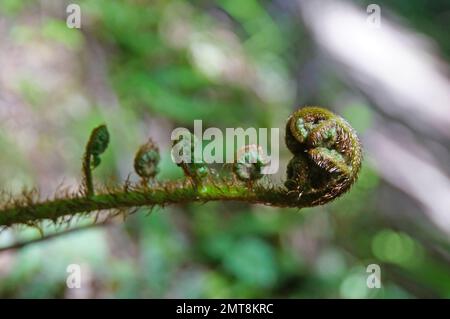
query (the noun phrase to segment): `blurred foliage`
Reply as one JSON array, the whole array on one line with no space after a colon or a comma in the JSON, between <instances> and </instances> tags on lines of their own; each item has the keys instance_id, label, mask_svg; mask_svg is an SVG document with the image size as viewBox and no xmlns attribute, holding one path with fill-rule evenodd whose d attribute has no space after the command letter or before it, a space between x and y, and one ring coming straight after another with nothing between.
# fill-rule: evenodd
<instances>
[{"instance_id":1,"label":"blurred foliage","mask_svg":"<svg viewBox=\"0 0 450 319\"><path fill-rule=\"evenodd\" d=\"M383 0L375 2L383 8L387 8L387 14L392 13L396 14L403 18L407 23L410 26L424 34L431 37L435 41L439 48L446 57L450 59L450 42L448 39L448 22L450 18L449 4L447 0L441 0L429 1L423 0L401 1L396 1ZM363 5L368 5L374 2L373 1L367 0L357 1Z\"/></svg>"},{"instance_id":2,"label":"blurred foliage","mask_svg":"<svg viewBox=\"0 0 450 319\"><path fill-rule=\"evenodd\" d=\"M450 274L448 264L436 255L432 244L411 232L389 224L378 211L377 192L382 182L369 162L365 161L360 179L350 193L329 205L300 211L224 203L159 208L149 216L147 209L141 209L118 226L88 230L24 248L19 251L0 253L0 298L95 297L145 298L152 297L260 298L269 297L304 298L377 298L450 297ZM65 11L46 14L37 1L1 0L0 15L12 24L10 35L13 42L45 41L76 56L83 68L72 73L81 82L88 82L87 87L68 87L67 91L81 90L90 97L74 104L66 99L67 113L59 125L62 132L64 160L70 164L65 171L77 177L80 154L89 130L100 123L107 122L112 133L111 149L104 154L103 164L96 173L102 180L125 178L131 170L130 162L142 136L142 128L152 118L167 122L170 127L183 126L192 127L194 119L202 119L205 127L283 127L285 118L298 103L333 104L348 90L330 73L314 93L308 89L315 80L314 72L307 72L308 81L298 72L314 59L314 49L297 17L282 5L283 1L232 0L214 1L140 1L80 0L82 15L82 30L65 28ZM378 1L382 5L401 15L413 25L434 38L448 55L450 50L445 17L439 15L445 1ZM37 177L27 160L2 132L0 142L3 153L2 165L15 168L15 174L5 170L0 171L1 182L13 189L32 184ZM57 122L42 107L56 97L31 80L25 79L20 82L20 91L25 101L50 123ZM361 134L370 126L373 116L370 106L362 100L338 109ZM66 288L67 266L74 263L83 265L84 288L74 292ZM117 106L109 105L110 99L99 98L104 92L88 80L89 75L100 73L117 99ZM366 268L370 263L380 264L382 271L382 289L368 289ZM2 247L16 240L37 237L36 229L24 229L19 232L7 231L0 235ZM164 178L181 177L181 172L162 149L161 173ZM105 74L95 68L105 63ZM40 16L38 23L25 17ZM95 62L88 62L95 55Z\"/></svg>"}]
</instances>

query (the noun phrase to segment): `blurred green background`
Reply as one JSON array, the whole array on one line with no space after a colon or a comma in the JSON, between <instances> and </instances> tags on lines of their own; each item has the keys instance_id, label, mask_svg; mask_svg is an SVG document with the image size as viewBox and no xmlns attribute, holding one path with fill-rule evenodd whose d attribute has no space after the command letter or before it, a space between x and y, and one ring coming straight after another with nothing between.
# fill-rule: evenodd
<instances>
[{"instance_id":1,"label":"blurred green background","mask_svg":"<svg viewBox=\"0 0 450 319\"><path fill-rule=\"evenodd\" d=\"M134 152L150 135L159 144L162 156L160 179L182 178L182 171L169 159L170 131L179 126L192 128L194 119L202 119L204 127L284 127L286 117L300 105L323 105L344 116L358 131L364 141L381 117L389 117L332 65L323 54L297 11L294 1L271 0L177 1L147 0L121 1L99 0L60 1L2 0L0 4L0 140L0 188L17 195L24 188L39 187L42 198L50 197L61 184L73 190L79 185L82 150L91 128L107 122L111 136L111 144L95 174L97 180L105 182L123 181L131 173ZM0 252L0 297L5 298L267 298L405 298L450 297L450 274L449 233L435 225L411 193L385 180L368 150L359 180L350 193L328 205L299 211L233 203L216 203L169 206L152 212L142 208L123 222L120 218L110 225L91 228L19 249ZM386 16L431 39L439 50L441 64L450 56L450 40L448 36L449 6L443 1L377 1ZM4 247L19 241L40 237L36 228L4 229L0 234L0 245ZM76 263L82 266L82 289L67 289L67 265ZM66 27L66 5L77 2L81 8L81 30ZM368 289L366 266L380 264L382 288ZM93 222L91 218L82 218L57 227L45 225L46 234ZM290 153L282 146L281 151L282 168L274 180L282 180ZM370 1L353 1L363 14ZM414 135L420 135L413 125L405 124ZM441 146L448 150L448 139Z\"/></svg>"}]
</instances>

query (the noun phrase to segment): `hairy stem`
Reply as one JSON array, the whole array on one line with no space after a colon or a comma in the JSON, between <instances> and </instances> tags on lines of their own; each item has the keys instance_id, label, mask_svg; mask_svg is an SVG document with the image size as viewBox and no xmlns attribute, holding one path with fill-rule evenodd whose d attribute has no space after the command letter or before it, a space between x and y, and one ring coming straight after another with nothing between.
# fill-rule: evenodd
<instances>
[{"instance_id":1,"label":"hairy stem","mask_svg":"<svg viewBox=\"0 0 450 319\"><path fill-rule=\"evenodd\" d=\"M91 197L94 195L94 189L92 177L91 160L91 154L87 152L84 155L83 159L82 172L83 172L85 193L86 196Z\"/></svg>"},{"instance_id":2,"label":"hairy stem","mask_svg":"<svg viewBox=\"0 0 450 319\"><path fill-rule=\"evenodd\" d=\"M32 224L44 220L54 220L66 216L95 211L113 209L124 209L145 206L164 206L170 204L193 202L224 201L240 201L250 203L259 203L267 205L283 207L301 207L310 206L311 199L307 197L300 197L296 194L290 194L287 190L255 186L251 189L242 184L238 184L225 181L219 181L209 180L198 188L189 183L179 181L162 183L151 188L138 186L130 190L116 190L100 193L89 197L85 196L73 196L34 203L30 206L27 202L17 203L11 206L0 209L0 226L9 226L15 224Z\"/></svg>"}]
</instances>

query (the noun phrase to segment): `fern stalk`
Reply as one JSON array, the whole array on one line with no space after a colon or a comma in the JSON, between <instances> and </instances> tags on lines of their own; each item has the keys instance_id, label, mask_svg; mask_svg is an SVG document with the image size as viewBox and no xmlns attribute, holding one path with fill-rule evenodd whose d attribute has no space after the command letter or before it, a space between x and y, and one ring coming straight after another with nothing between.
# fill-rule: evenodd
<instances>
[{"instance_id":1,"label":"fern stalk","mask_svg":"<svg viewBox=\"0 0 450 319\"><path fill-rule=\"evenodd\" d=\"M87 144L82 166L83 182L80 193L44 201L36 201L30 193L21 198L14 198L0 208L0 226L10 226L18 224L36 225L45 220L58 221L68 217L91 212L107 210L126 212L133 208L163 206L170 204L217 201L237 201L254 204L263 204L272 206L300 208L324 204L348 191L356 180L361 166L362 148L356 133L344 119L324 109L315 107L306 107L296 111L288 118L286 129L286 143L293 156L288 166L285 185L274 185L269 182L262 182L262 168L267 164L257 145L247 146L239 152L241 156L235 164L232 176L219 177L209 169L205 163L187 161L178 163L186 175L184 180L158 183L154 179L158 171L159 151L156 145L150 140L139 149L136 155L134 165L136 173L141 177L141 183L134 185L128 183L95 193L92 178L92 170L100 164L100 156L107 148L109 141L109 134L105 125L101 125L93 130ZM173 144L182 143L192 148L190 136L188 144L182 137Z\"/></svg>"}]
</instances>

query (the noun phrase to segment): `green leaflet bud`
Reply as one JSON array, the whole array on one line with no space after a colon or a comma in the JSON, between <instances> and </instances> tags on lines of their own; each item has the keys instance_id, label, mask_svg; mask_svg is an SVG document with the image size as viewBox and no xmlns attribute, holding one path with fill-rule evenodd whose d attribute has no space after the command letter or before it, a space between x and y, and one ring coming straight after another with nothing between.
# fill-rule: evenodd
<instances>
[{"instance_id":1,"label":"green leaflet bud","mask_svg":"<svg viewBox=\"0 0 450 319\"><path fill-rule=\"evenodd\" d=\"M262 172L263 168L269 164L268 158L264 155L262 147L254 144L243 146L238 152L237 155L237 161L232 168L238 179L245 181L252 181L257 180L263 177L263 173Z\"/></svg>"},{"instance_id":2,"label":"green leaflet bud","mask_svg":"<svg viewBox=\"0 0 450 319\"><path fill-rule=\"evenodd\" d=\"M89 139L88 143L86 147L86 151L88 155L92 155L91 167L94 168L98 166L101 162L99 155L103 153L107 149L109 142L109 133L107 129L106 125L101 125L93 130Z\"/></svg>"},{"instance_id":3,"label":"green leaflet bud","mask_svg":"<svg viewBox=\"0 0 450 319\"><path fill-rule=\"evenodd\" d=\"M159 172L158 166L160 159L159 149L150 138L147 143L146 143L141 146L136 154L134 161L134 168L136 173L141 177L145 179L152 178Z\"/></svg>"},{"instance_id":4,"label":"green leaflet bud","mask_svg":"<svg viewBox=\"0 0 450 319\"><path fill-rule=\"evenodd\" d=\"M172 152L171 153L172 159L176 164L182 168L186 176L196 179L205 177L208 173L207 165L203 162L202 158L196 154L195 149L201 145L197 137L194 134L190 133L188 134L180 135L177 140L173 142Z\"/></svg>"},{"instance_id":5,"label":"green leaflet bud","mask_svg":"<svg viewBox=\"0 0 450 319\"><path fill-rule=\"evenodd\" d=\"M106 125L101 125L92 130L90 137L86 145L85 152L83 159L83 181L84 191L86 196L90 196L94 195L94 187L92 179L92 174L91 170L97 167L101 162L100 155L105 152L108 146L109 142L109 133L107 129Z\"/></svg>"}]
</instances>

